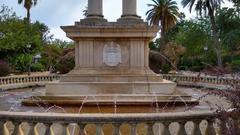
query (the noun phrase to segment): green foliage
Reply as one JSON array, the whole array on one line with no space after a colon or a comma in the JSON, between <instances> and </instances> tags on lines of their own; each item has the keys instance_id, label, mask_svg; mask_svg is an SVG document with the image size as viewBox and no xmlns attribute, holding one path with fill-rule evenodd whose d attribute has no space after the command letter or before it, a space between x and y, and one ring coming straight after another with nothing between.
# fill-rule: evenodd
<instances>
[{"instance_id":1,"label":"green foliage","mask_svg":"<svg viewBox=\"0 0 240 135\"><path fill-rule=\"evenodd\" d=\"M24 72L28 70L29 64L30 64L32 60L32 56L42 51L43 47L43 46L47 41L49 37L49 35L48 37L49 31L47 26L39 22L30 23L17 17L15 13L12 10L5 6L2 6L0 10L0 58L3 59L7 59L10 63L15 69L14 70L18 72Z\"/></svg>"},{"instance_id":2,"label":"green foliage","mask_svg":"<svg viewBox=\"0 0 240 135\"><path fill-rule=\"evenodd\" d=\"M15 72L27 72L30 65L32 61L32 55L26 54L18 54L20 55L16 55L15 57L10 57L9 60L11 64L15 69Z\"/></svg>"},{"instance_id":3,"label":"green foliage","mask_svg":"<svg viewBox=\"0 0 240 135\"><path fill-rule=\"evenodd\" d=\"M0 50L1 54L0 57L11 56L16 55L20 53L35 53L41 50L42 45L45 39L45 34L48 30L48 28L44 25L38 22L29 25L24 21L17 19L11 19L6 21L0 22L0 30L4 35L4 36L0 41ZM27 47L30 43L31 47L32 48L27 48Z\"/></svg>"},{"instance_id":4,"label":"green foliage","mask_svg":"<svg viewBox=\"0 0 240 135\"><path fill-rule=\"evenodd\" d=\"M73 42L70 42L62 41L58 39L52 41L48 44L45 44L42 51L42 59L39 61L43 64L41 65L45 65L45 69L48 70L52 71L50 72L57 71L58 65L59 67L59 62L64 58L63 56L65 55L64 50L68 50L70 47L70 49L75 47L74 46ZM63 66L67 66L69 65L65 65Z\"/></svg>"},{"instance_id":5,"label":"green foliage","mask_svg":"<svg viewBox=\"0 0 240 135\"><path fill-rule=\"evenodd\" d=\"M169 64L164 64L162 68L162 73L164 74L168 74L171 69L171 65Z\"/></svg>"},{"instance_id":6,"label":"green foliage","mask_svg":"<svg viewBox=\"0 0 240 135\"><path fill-rule=\"evenodd\" d=\"M34 72L40 71L44 71L45 68L43 64L42 66L42 64L38 62L39 63L35 63L31 64L31 71Z\"/></svg>"},{"instance_id":7,"label":"green foliage","mask_svg":"<svg viewBox=\"0 0 240 135\"><path fill-rule=\"evenodd\" d=\"M15 18L19 18L15 15L17 14L14 12L6 6L4 5L3 4L0 8L0 22L4 21L8 19Z\"/></svg>"},{"instance_id":8,"label":"green foliage","mask_svg":"<svg viewBox=\"0 0 240 135\"><path fill-rule=\"evenodd\" d=\"M178 7L176 1L170 0L152 0L153 4L149 4L147 5L151 7L151 9L147 11L146 16L147 14L147 19L151 25L160 25L161 23L161 36L164 36L165 33L176 24L178 16L180 15Z\"/></svg>"},{"instance_id":9,"label":"green foliage","mask_svg":"<svg viewBox=\"0 0 240 135\"><path fill-rule=\"evenodd\" d=\"M25 9L27 10L27 15L26 19L29 23L30 21L30 10L32 7L37 5L38 0L18 0L18 4L23 4Z\"/></svg>"},{"instance_id":10,"label":"green foliage","mask_svg":"<svg viewBox=\"0 0 240 135\"><path fill-rule=\"evenodd\" d=\"M8 75L10 72L10 68L9 64L5 61L4 60L0 60L0 75L1 77L4 76Z\"/></svg>"},{"instance_id":11,"label":"green foliage","mask_svg":"<svg viewBox=\"0 0 240 135\"><path fill-rule=\"evenodd\" d=\"M231 66L233 71L236 72L240 72L240 60L234 60L233 62L232 60Z\"/></svg>"},{"instance_id":12,"label":"green foliage","mask_svg":"<svg viewBox=\"0 0 240 135\"><path fill-rule=\"evenodd\" d=\"M230 50L231 52L239 48L240 44L240 17L237 12L236 9L232 8L224 8L219 10L218 9L217 16L217 24L220 32L220 36L223 46Z\"/></svg>"},{"instance_id":13,"label":"green foliage","mask_svg":"<svg viewBox=\"0 0 240 135\"><path fill-rule=\"evenodd\" d=\"M176 36L175 43L183 45L186 49L185 57L186 56L194 58L200 58L204 53L204 47L209 47L209 45L208 45L210 41L208 36L202 28L203 28L202 25L198 24L193 21L186 21L183 26L184 27L181 27L177 35Z\"/></svg>"}]
</instances>

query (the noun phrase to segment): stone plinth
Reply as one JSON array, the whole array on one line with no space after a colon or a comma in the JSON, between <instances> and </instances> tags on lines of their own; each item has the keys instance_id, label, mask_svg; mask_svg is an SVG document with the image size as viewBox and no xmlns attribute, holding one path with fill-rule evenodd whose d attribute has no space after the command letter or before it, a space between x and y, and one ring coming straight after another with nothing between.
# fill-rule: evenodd
<instances>
[{"instance_id":1,"label":"stone plinth","mask_svg":"<svg viewBox=\"0 0 240 135\"><path fill-rule=\"evenodd\" d=\"M175 90L176 84L172 82L162 79L162 76L157 75L149 69L149 51L148 44L151 39L155 37L159 27L149 26L145 23L141 21L135 22L131 21L127 22L111 22L95 21L95 19L86 18L89 19L78 22L76 22L74 26L67 26L61 27L67 34L67 36L75 41L75 68L69 73L61 77L60 82L49 83L46 87L46 95L54 95L58 96L65 95L90 95L113 94L146 94L150 95L155 94L173 94Z\"/></svg>"}]
</instances>

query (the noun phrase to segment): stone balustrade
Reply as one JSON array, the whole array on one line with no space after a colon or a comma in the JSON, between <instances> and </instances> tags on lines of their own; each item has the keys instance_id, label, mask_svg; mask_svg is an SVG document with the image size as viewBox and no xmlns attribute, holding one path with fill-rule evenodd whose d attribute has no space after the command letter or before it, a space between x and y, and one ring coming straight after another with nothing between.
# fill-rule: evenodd
<instances>
[{"instance_id":1,"label":"stone balustrade","mask_svg":"<svg viewBox=\"0 0 240 135\"><path fill-rule=\"evenodd\" d=\"M171 135L175 134L180 135L185 135L189 134L194 135L213 135L220 134L220 126L217 124L222 122L218 119L218 115L214 112L208 111L206 112L183 112L169 113L147 114L75 114L37 113L8 112L0 112L0 131L2 131L1 135L9 135L13 133L13 135L24 135L59 135L89 135L93 134L98 135L104 135L108 134L115 135L123 135L127 134L134 135L142 134L149 135L156 135L162 133L161 135ZM236 126L235 129L239 130L239 126ZM237 122L240 120L233 119Z\"/></svg>"},{"instance_id":2,"label":"stone balustrade","mask_svg":"<svg viewBox=\"0 0 240 135\"><path fill-rule=\"evenodd\" d=\"M220 84L224 85L228 84L233 85L240 85L240 77L239 79L235 78L227 77L206 76L199 76L201 77L195 76L180 75L174 74L162 74L163 78L169 80L177 82L182 82L180 81L187 82L196 82L214 84ZM21 83L41 82L48 82L56 80L59 80L60 76L60 75L54 74L56 75L33 76L29 76L11 77L0 77L0 85L16 84Z\"/></svg>"},{"instance_id":3,"label":"stone balustrade","mask_svg":"<svg viewBox=\"0 0 240 135\"><path fill-rule=\"evenodd\" d=\"M52 81L57 80L59 79L59 75L44 75L39 76L22 76L6 77L0 77L0 85L18 84L19 83L26 83L41 82L48 82Z\"/></svg>"},{"instance_id":4,"label":"stone balustrade","mask_svg":"<svg viewBox=\"0 0 240 135\"><path fill-rule=\"evenodd\" d=\"M193 76L181 75L167 74L163 74L163 78L169 80L175 81L177 82L181 81L188 82L196 82L205 83L214 84L231 85L240 85L240 78L225 77L209 76Z\"/></svg>"}]
</instances>

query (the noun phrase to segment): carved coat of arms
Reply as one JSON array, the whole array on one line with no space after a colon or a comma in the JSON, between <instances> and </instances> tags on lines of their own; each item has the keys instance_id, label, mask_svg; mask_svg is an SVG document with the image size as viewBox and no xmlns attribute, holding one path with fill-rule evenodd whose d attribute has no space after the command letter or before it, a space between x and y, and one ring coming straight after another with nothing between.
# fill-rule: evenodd
<instances>
[{"instance_id":1,"label":"carved coat of arms","mask_svg":"<svg viewBox=\"0 0 240 135\"><path fill-rule=\"evenodd\" d=\"M103 63L104 63L109 66L116 66L122 62L121 53L121 49L120 45L116 44L113 42L109 43L111 44L106 44L103 49Z\"/></svg>"}]
</instances>

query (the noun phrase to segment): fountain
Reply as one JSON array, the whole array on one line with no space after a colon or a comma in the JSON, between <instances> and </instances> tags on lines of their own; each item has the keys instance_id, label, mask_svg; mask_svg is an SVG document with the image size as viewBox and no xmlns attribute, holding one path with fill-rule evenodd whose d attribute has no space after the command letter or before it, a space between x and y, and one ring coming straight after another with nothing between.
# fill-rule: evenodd
<instances>
[{"instance_id":1,"label":"fountain","mask_svg":"<svg viewBox=\"0 0 240 135\"><path fill-rule=\"evenodd\" d=\"M61 76L60 81L48 83L46 86L46 92L44 96L37 96L42 100L33 100L27 99L22 102L26 105L37 104L44 102L48 102L49 104L60 105L104 105L128 105L142 105L151 104L155 102L157 106L168 103L182 103L182 99L186 103L198 103L190 96L176 94L176 83L163 79L161 75L157 75L149 69L149 51L148 44L156 35L160 28L156 26L150 26L139 17L136 12L136 0L123 0L122 16L115 22L108 22L104 17L102 13L102 0L88 0L88 14L86 18L77 22L72 26L65 26L61 27L66 33L67 37L75 41L75 67L72 71L65 75Z\"/></svg>"}]
</instances>

